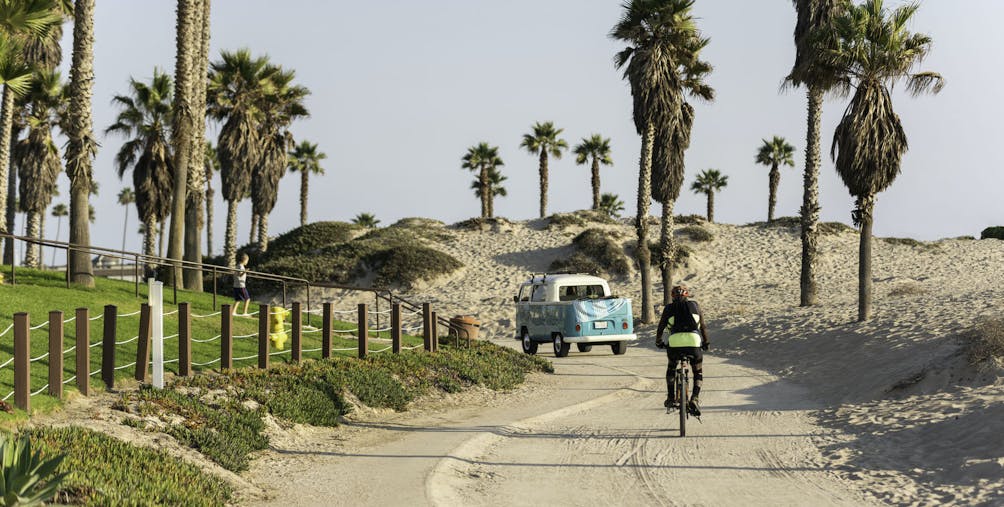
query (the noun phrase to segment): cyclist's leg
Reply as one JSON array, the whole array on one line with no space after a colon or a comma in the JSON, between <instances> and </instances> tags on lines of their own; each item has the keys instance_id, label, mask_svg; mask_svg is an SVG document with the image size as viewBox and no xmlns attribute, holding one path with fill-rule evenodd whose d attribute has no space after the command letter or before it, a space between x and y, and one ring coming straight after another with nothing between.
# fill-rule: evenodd
<instances>
[{"instance_id":1,"label":"cyclist's leg","mask_svg":"<svg viewBox=\"0 0 1004 507\"><path fill-rule=\"evenodd\" d=\"M678 359L672 352L672 349L667 349L668 364L666 373L667 391L668 394L667 399L667 404L677 401L675 399L676 390L675 392L675 371L677 367Z\"/></svg>"},{"instance_id":2,"label":"cyclist's leg","mask_svg":"<svg viewBox=\"0 0 1004 507\"><path fill-rule=\"evenodd\" d=\"M693 371L694 383L692 398L698 398L703 384L703 354L700 348L695 347L690 353L694 355L690 362Z\"/></svg>"}]
</instances>

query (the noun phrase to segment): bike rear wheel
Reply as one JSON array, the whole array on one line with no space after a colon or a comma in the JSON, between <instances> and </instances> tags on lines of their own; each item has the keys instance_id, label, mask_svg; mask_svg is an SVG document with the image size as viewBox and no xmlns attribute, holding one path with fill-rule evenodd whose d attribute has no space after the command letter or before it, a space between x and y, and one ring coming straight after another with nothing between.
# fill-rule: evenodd
<instances>
[{"instance_id":1,"label":"bike rear wheel","mask_svg":"<svg viewBox=\"0 0 1004 507\"><path fill-rule=\"evenodd\" d=\"M677 398L680 403L679 411L680 417L680 436L682 437L686 436L686 425L688 401L688 381L683 369L681 368L677 370L676 382Z\"/></svg>"}]
</instances>

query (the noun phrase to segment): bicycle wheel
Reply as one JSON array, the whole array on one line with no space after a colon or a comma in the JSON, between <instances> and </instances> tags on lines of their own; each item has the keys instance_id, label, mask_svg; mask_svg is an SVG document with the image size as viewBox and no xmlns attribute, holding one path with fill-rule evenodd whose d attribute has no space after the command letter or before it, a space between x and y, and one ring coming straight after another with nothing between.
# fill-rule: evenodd
<instances>
[{"instance_id":1,"label":"bicycle wheel","mask_svg":"<svg viewBox=\"0 0 1004 507\"><path fill-rule=\"evenodd\" d=\"M676 383L677 389L677 398L680 402L679 412L680 416L680 436L682 437L686 436L686 422L687 416L688 394L687 378L682 367L677 370L677 379Z\"/></svg>"}]
</instances>

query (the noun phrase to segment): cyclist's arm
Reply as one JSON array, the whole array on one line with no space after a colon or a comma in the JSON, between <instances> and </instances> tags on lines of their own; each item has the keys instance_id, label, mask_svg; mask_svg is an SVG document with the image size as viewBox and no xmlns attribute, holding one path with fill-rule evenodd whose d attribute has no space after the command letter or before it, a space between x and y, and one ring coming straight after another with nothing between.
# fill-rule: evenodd
<instances>
[{"instance_id":1,"label":"cyclist's arm","mask_svg":"<svg viewBox=\"0 0 1004 507\"><path fill-rule=\"evenodd\" d=\"M710 345L710 341L707 330L705 319L699 307L698 306L699 324L699 329L702 339L702 348L707 349Z\"/></svg>"},{"instance_id":2,"label":"cyclist's arm","mask_svg":"<svg viewBox=\"0 0 1004 507\"><path fill-rule=\"evenodd\" d=\"M657 332L656 341L661 342L666 327L671 313L668 309L668 305L664 306L658 327Z\"/></svg>"}]
</instances>

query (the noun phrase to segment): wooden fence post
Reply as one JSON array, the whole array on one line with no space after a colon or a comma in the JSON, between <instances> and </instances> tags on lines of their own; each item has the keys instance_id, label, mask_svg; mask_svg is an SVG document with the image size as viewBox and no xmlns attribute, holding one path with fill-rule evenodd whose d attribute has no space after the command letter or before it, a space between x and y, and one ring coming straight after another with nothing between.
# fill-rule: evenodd
<instances>
[{"instance_id":1,"label":"wooden fence post","mask_svg":"<svg viewBox=\"0 0 1004 507\"><path fill-rule=\"evenodd\" d=\"M367 305L361 302L358 306L358 323L357 327L358 335L358 355L359 359L365 359L368 351L368 336Z\"/></svg>"},{"instance_id":2,"label":"wooden fence post","mask_svg":"<svg viewBox=\"0 0 1004 507\"><path fill-rule=\"evenodd\" d=\"M292 317L291 324L292 328L291 333L291 353L292 361L296 362L300 362L302 358L302 312L301 303L297 302L292 302Z\"/></svg>"},{"instance_id":3,"label":"wooden fence post","mask_svg":"<svg viewBox=\"0 0 1004 507\"><path fill-rule=\"evenodd\" d=\"M178 303L178 322L179 344L178 352L179 354L179 376L190 376L192 373L192 352L191 319L191 309L190 304L186 302Z\"/></svg>"},{"instance_id":4,"label":"wooden fence post","mask_svg":"<svg viewBox=\"0 0 1004 507\"><path fill-rule=\"evenodd\" d=\"M422 307L423 323L423 328L424 350L428 352L432 352L432 340L431 303L423 303Z\"/></svg>"},{"instance_id":5,"label":"wooden fence post","mask_svg":"<svg viewBox=\"0 0 1004 507\"><path fill-rule=\"evenodd\" d=\"M146 382L150 360L152 332L151 321L151 311L148 303L141 304L136 360L135 380L142 382Z\"/></svg>"},{"instance_id":6,"label":"wooden fence post","mask_svg":"<svg viewBox=\"0 0 1004 507\"><path fill-rule=\"evenodd\" d=\"M231 305L225 304L221 306L221 369L233 369L233 318Z\"/></svg>"},{"instance_id":7,"label":"wooden fence post","mask_svg":"<svg viewBox=\"0 0 1004 507\"><path fill-rule=\"evenodd\" d=\"M269 305L263 304L259 306L258 318L259 316L258 349L258 367L261 369L267 369L269 366Z\"/></svg>"},{"instance_id":8,"label":"wooden fence post","mask_svg":"<svg viewBox=\"0 0 1004 507\"><path fill-rule=\"evenodd\" d=\"M106 386L109 390L114 389L116 336L117 320L117 307L113 305L106 305L104 308L103 321L102 360L101 376Z\"/></svg>"},{"instance_id":9,"label":"wooden fence post","mask_svg":"<svg viewBox=\"0 0 1004 507\"><path fill-rule=\"evenodd\" d=\"M21 312L14 314L14 392L15 406L30 413L30 319L28 313Z\"/></svg>"},{"instance_id":10,"label":"wooden fence post","mask_svg":"<svg viewBox=\"0 0 1004 507\"><path fill-rule=\"evenodd\" d=\"M63 393L63 342L64 338L63 323L63 313L60 311L49 311L49 361L48 382L49 386L48 390L48 394L61 400Z\"/></svg>"},{"instance_id":11,"label":"wooden fence post","mask_svg":"<svg viewBox=\"0 0 1004 507\"><path fill-rule=\"evenodd\" d=\"M322 316L322 358L327 359L331 357L332 341L332 303L326 302L322 304L323 311Z\"/></svg>"},{"instance_id":12,"label":"wooden fence post","mask_svg":"<svg viewBox=\"0 0 1004 507\"><path fill-rule=\"evenodd\" d=\"M76 382L79 392L85 396L89 396L90 360L90 333L89 308L77 308L75 312L75 337L76 347L75 351L76 367Z\"/></svg>"},{"instance_id":13,"label":"wooden fence post","mask_svg":"<svg viewBox=\"0 0 1004 507\"><path fill-rule=\"evenodd\" d=\"M437 312L431 312L431 343L433 352L437 352L439 347L438 340L438 316Z\"/></svg>"},{"instance_id":14,"label":"wooden fence post","mask_svg":"<svg viewBox=\"0 0 1004 507\"><path fill-rule=\"evenodd\" d=\"M400 354L401 350L402 327L401 322L401 303L393 303L391 309L391 329L392 351L393 354Z\"/></svg>"}]
</instances>

